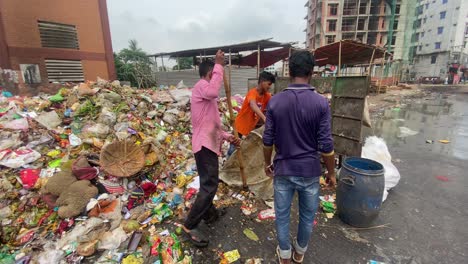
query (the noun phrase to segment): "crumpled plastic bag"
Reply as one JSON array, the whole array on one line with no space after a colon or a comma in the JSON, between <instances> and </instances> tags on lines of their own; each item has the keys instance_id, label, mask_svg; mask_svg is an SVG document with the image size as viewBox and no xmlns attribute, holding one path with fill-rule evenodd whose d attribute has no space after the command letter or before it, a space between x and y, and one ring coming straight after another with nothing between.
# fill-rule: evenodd
<instances>
[{"instance_id":1,"label":"crumpled plastic bag","mask_svg":"<svg viewBox=\"0 0 468 264\"><path fill-rule=\"evenodd\" d=\"M397 137L402 138L406 137L411 136L417 135L419 132L406 127L399 127L399 133Z\"/></svg>"},{"instance_id":2,"label":"crumpled plastic bag","mask_svg":"<svg viewBox=\"0 0 468 264\"><path fill-rule=\"evenodd\" d=\"M3 131L1 132L0 133L0 150L10 149L14 149L23 144L23 143L20 138L20 134L15 132L16 133L6 132L8 131Z\"/></svg>"},{"instance_id":3,"label":"crumpled plastic bag","mask_svg":"<svg viewBox=\"0 0 468 264\"><path fill-rule=\"evenodd\" d=\"M92 230L97 230L100 225L104 224L104 222L101 218L92 217L87 220L82 224L76 225L73 229L73 230L67 233L57 242L57 246L58 248L62 248L76 241ZM57 262L49 262L52 263L59 263Z\"/></svg>"},{"instance_id":4,"label":"crumpled plastic bag","mask_svg":"<svg viewBox=\"0 0 468 264\"><path fill-rule=\"evenodd\" d=\"M180 105L186 105L190 100L192 93L191 89L183 88L181 89L175 89L169 90L169 92L173 99Z\"/></svg>"},{"instance_id":5,"label":"crumpled plastic bag","mask_svg":"<svg viewBox=\"0 0 468 264\"><path fill-rule=\"evenodd\" d=\"M2 126L7 129L20 130L27 130L29 129L29 125L27 119L25 118L19 118L21 119L17 119L7 122L3 123Z\"/></svg>"},{"instance_id":6,"label":"crumpled plastic bag","mask_svg":"<svg viewBox=\"0 0 468 264\"><path fill-rule=\"evenodd\" d=\"M45 112L39 115L35 120L40 124L49 130L53 130L54 129L62 123L62 121L58 115L55 111L51 111L49 112Z\"/></svg>"},{"instance_id":7,"label":"crumpled plastic bag","mask_svg":"<svg viewBox=\"0 0 468 264\"><path fill-rule=\"evenodd\" d=\"M41 157L40 153L32 149L26 147L22 147L8 154L0 161L0 165L2 165L11 168L18 168L35 161Z\"/></svg>"},{"instance_id":8,"label":"crumpled plastic bag","mask_svg":"<svg viewBox=\"0 0 468 264\"><path fill-rule=\"evenodd\" d=\"M113 126L116 122L117 118L116 114L108 109L109 108L104 107L101 112L98 119L98 122L109 126Z\"/></svg>"},{"instance_id":9,"label":"crumpled plastic bag","mask_svg":"<svg viewBox=\"0 0 468 264\"><path fill-rule=\"evenodd\" d=\"M65 252L56 248L54 243L51 243L51 242L44 245L44 250L39 254L37 258L37 262L40 264L59 263L61 262L65 255Z\"/></svg>"},{"instance_id":10,"label":"crumpled plastic bag","mask_svg":"<svg viewBox=\"0 0 468 264\"><path fill-rule=\"evenodd\" d=\"M82 130L82 134L86 137L93 137L102 138L106 138L110 131L108 126L105 125L100 123L96 123L98 124L88 125L86 125Z\"/></svg>"},{"instance_id":11,"label":"crumpled plastic bag","mask_svg":"<svg viewBox=\"0 0 468 264\"><path fill-rule=\"evenodd\" d=\"M362 149L362 157L376 161L380 163L384 167L385 171L384 175L385 179L385 187L383 195L383 201L385 201L387 197L389 190L397 185L400 179L400 174L398 170L392 162L392 159L386 144L383 139L375 136L370 137L366 138L365 143Z\"/></svg>"},{"instance_id":12,"label":"crumpled plastic bag","mask_svg":"<svg viewBox=\"0 0 468 264\"><path fill-rule=\"evenodd\" d=\"M128 237L124 230L120 227L113 230L114 231L104 233L100 239L100 241L98 247L99 250L111 250L119 248L120 244L124 242Z\"/></svg>"}]
</instances>

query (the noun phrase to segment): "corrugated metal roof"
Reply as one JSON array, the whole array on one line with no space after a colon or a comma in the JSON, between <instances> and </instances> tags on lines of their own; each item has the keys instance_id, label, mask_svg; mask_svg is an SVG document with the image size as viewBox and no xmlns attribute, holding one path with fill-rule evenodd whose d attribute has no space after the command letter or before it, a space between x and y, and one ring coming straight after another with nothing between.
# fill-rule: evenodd
<instances>
[{"instance_id":1,"label":"corrugated metal roof","mask_svg":"<svg viewBox=\"0 0 468 264\"><path fill-rule=\"evenodd\" d=\"M191 57L203 55L204 56L211 56L215 55L218 50L222 50L225 52L231 51L231 53L235 53L247 51L257 50L259 45L261 49L275 48L284 47L292 47L293 43L283 43L270 40L273 38L269 38L265 39L236 44L228 45L213 47L196 49L184 50L180 51L159 53L148 56L151 57L159 57L163 56L178 57Z\"/></svg>"},{"instance_id":2,"label":"corrugated metal roof","mask_svg":"<svg viewBox=\"0 0 468 264\"><path fill-rule=\"evenodd\" d=\"M341 57L341 64L352 65L369 64L374 50L375 48L375 52L373 60L382 59L385 53L385 49L384 48L359 42L352 40L341 40L341 50L342 48ZM319 48L314 51L315 61L316 59L316 65L320 66L324 66L328 64L335 65L339 65L339 59L340 41L333 43ZM391 53L386 53L386 57L391 57Z\"/></svg>"}]
</instances>

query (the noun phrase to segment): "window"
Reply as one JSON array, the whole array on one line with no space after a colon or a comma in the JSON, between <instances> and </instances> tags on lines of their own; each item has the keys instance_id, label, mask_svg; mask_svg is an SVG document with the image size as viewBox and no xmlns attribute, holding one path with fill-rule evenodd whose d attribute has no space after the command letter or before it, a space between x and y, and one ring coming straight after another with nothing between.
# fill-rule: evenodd
<instances>
[{"instance_id":1,"label":"window","mask_svg":"<svg viewBox=\"0 0 468 264\"><path fill-rule=\"evenodd\" d=\"M359 18L358 23L358 30L364 30L365 26L365 18ZM467 29L468 31L468 28Z\"/></svg>"},{"instance_id":2,"label":"window","mask_svg":"<svg viewBox=\"0 0 468 264\"><path fill-rule=\"evenodd\" d=\"M329 14L332 16L336 16L338 13L338 4L329 4Z\"/></svg>"},{"instance_id":3,"label":"window","mask_svg":"<svg viewBox=\"0 0 468 264\"><path fill-rule=\"evenodd\" d=\"M415 35L415 40L416 42L419 41L420 35L421 34L417 33Z\"/></svg>"},{"instance_id":4,"label":"window","mask_svg":"<svg viewBox=\"0 0 468 264\"><path fill-rule=\"evenodd\" d=\"M81 61L69 60L64 60L46 59L45 61L46 65L46 69L49 81L50 82L84 82L84 77L82 63Z\"/></svg>"},{"instance_id":5,"label":"window","mask_svg":"<svg viewBox=\"0 0 468 264\"><path fill-rule=\"evenodd\" d=\"M424 18L423 20L423 24L425 24L427 22L427 18Z\"/></svg>"},{"instance_id":6,"label":"window","mask_svg":"<svg viewBox=\"0 0 468 264\"><path fill-rule=\"evenodd\" d=\"M435 49L440 49L441 47L441 42L436 42L435 45Z\"/></svg>"},{"instance_id":7,"label":"window","mask_svg":"<svg viewBox=\"0 0 468 264\"><path fill-rule=\"evenodd\" d=\"M440 12L440 19L445 19L446 15L446 11L442 11L444 12Z\"/></svg>"},{"instance_id":8,"label":"window","mask_svg":"<svg viewBox=\"0 0 468 264\"><path fill-rule=\"evenodd\" d=\"M431 58L431 64L435 64L437 60L437 55L432 55Z\"/></svg>"},{"instance_id":9,"label":"window","mask_svg":"<svg viewBox=\"0 0 468 264\"><path fill-rule=\"evenodd\" d=\"M380 36L380 42L378 43L382 44L383 42L383 36Z\"/></svg>"},{"instance_id":10,"label":"window","mask_svg":"<svg viewBox=\"0 0 468 264\"><path fill-rule=\"evenodd\" d=\"M335 42L335 35L327 35L326 38L326 44L330 44Z\"/></svg>"},{"instance_id":11,"label":"window","mask_svg":"<svg viewBox=\"0 0 468 264\"><path fill-rule=\"evenodd\" d=\"M381 28L384 29L385 27L385 20L382 20Z\"/></svg>"},{"instance_id":12,"label":"window","mask_svg":"<svg viewBox=\"0 0 468 264\"><path fill-rule=\"evenodd\" d=\"M79 46L76 28L74 25L69 25L56 23L52 22L42 21L38 21L38 24L42 47L51 48L78 49L78 51Z\"/></svg>"},{"instance_id":13,"label":"window","mask_svg":"<svg viewBox=\"0 0 468 264\"><path fill-rule=\"evenodd\" d=\"M425 34L425 32L421 32L421 38L423 38Z\"/></svg>"},{"instance_id":14,"label":"window","mask_svg":"<svg viewBox=\"0 0 468 264\"><path fill-rule=\"evenodd\" d=\"M425 6L426 9L428 9L429 5L429 3L426 3Z\"/></svg>"},{"instance_id":15,"label":"window","mask_svg":"<svg viewBox=\"0 0 468 264\"><path fill-rule=\"evenodd\" d=\"M442 4L447 4L448 0L442 0Z\"/></svg>"},{"instance_id":16,"label":"window","mask_svg":"<svg viewBox=\"0 0 468 264\"><path fill-rule=\"evenodd\" d=\"M391 45L395 45L396 41L396 36L393 36L392 38Z\"/></svg>"},{"instance_id":17,"label":"window","mask_svg":"<svg viewBox=\"0 0 468 264\"><path fill-rule=\"evenodd\" d=\"M367 3L360 3L359 12L359 14L366 14L367 12Z\"/></svg>"},{"instance_id":18,"label":"window","mask_svg":"<svg viewBox=\"0 0 468 264\"><path fill-rule=\"evenodd\" d=\"M439 36L440 35L443 33L443 29L445 28L441 27L438 27L438 31L437 31Z\"/></svg>"},{"instance_id":19,"label":"window","mask_svg":"<svg viewBox=\"0 0 468 264\"><path fill-rule=\"evenodd\" d=\"M400 14L401 5L399 4L396 5L395 14Z\"/></svg>"},{"instance_id":20,"label":"window","mask_svg":"<svg viewBox=\"0 0 468 264\"><path fill-rule=\"evenodd\" d=\"M335 32L336 30L336 26L337 20L328 20L328 31L331 32Z\"/></svg>"},{"instance_id":21,"label":"window","mask_svg":"<svg viewBox=\"0 0 468 264\"><path fill-rule=\"evenodd\" d=\"M422 49L422 45L421 45L418 47L419 51L423 50Z\"/></svg>"},{"instance_id":22,"label":"window","mask_svg":"<svg viewBox=\"0 0 468 264\"><path fill-rule=\"evenodd\" d=\"M399 21L397 20L395 20L394 23L393 30L397 30L398 29L398 25Z\"/></svg>"}]
</instances>

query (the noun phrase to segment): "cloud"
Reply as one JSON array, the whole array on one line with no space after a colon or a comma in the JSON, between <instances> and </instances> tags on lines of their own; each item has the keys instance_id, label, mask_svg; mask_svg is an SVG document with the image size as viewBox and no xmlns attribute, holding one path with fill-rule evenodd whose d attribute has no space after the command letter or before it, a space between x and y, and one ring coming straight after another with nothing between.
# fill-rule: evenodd
<instances>
[{"instance_id":1,"label":"cloud","mask_svg":"<svg viewBox=\"0 0 468 264\"><path fill-rule=\"evenodd\" d=\"M114 51L118 51L128 46L128 39L136 39L141 47L149 53L214 46L272 37L278 41L295 41L304 42L305 36L303 30L305 26L304 16L306 11L303 6L304 0L281 1L277 0L231 0L227 4L212 0L190 1L180 1L174 0L170 2L165 1L147 0L136 1L131 3L125 0L113 0L108 2L111 31Z\"/></svg>"}]
</instances>

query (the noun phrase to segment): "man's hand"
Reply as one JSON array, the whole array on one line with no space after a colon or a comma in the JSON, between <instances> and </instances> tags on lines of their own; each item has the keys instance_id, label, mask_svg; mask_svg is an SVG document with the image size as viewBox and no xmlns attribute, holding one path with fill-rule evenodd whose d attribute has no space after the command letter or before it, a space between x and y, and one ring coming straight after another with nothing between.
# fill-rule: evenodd
<instances>
[{"instance_id":1,"label":"man's hand","mask_svg":"<svg viewBox=\"0 0 468 264\"><path fill-rule=\"evenodd\" d=\"M227 140L229 142L233 144L237 147L240 147L241 140L240 139L235 137L236 136L231 135Z\"/></svg>"},{"instance_id":2,"label":"man's hand","mask_svg":"<svg viewBox=\"0 0 468 264\"><path fill-rule=\"evenodd\" d=\"M216 54L215 61L216 64L221 64L219 65L224 66L225 62L224 57L224 52L220 50L218 50Z\"/></svg>"},{"instance_id":3,"label":"man's hand","mask_svg":"<svg viewBox=\"0 0 468 264\"><path fill-rule=\"evenodd\" d=\"M273 177L273 170L274 172L273 164L269 164L271 165L265 165L264 171L265 169L265 174L269 177Z\"/></svg>"},{"instance_id":4,"label":"man's hand","mask_svg":"<svg viewBox=\"0 0 468 264\"><path fill-rule=\"evenodd\" d=\"M326 177L326 181L330 187L335 187L337 183L336 180L336 176L334 171L329 171L328 173L327 171Z\"/></svg>"}]
</instances>

